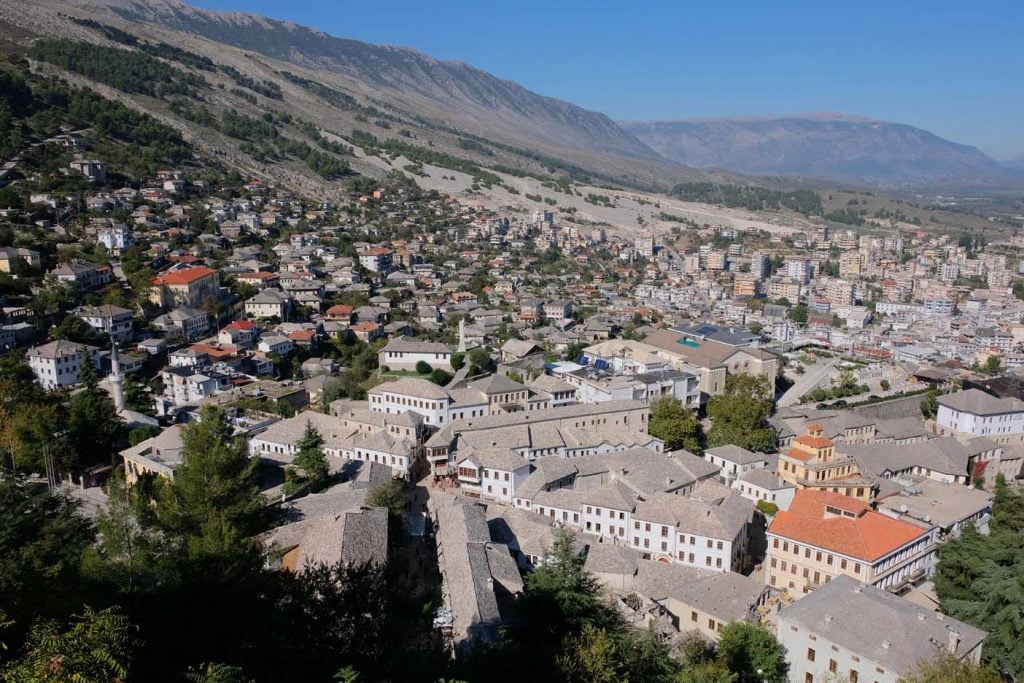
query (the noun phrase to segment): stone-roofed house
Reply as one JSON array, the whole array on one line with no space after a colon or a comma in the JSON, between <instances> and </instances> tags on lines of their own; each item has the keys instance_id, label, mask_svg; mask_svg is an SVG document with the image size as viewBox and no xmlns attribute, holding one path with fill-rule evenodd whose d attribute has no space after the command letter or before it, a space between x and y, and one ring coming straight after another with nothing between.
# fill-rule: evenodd
<instances>
[{"instance_id":1,"label":"stone-roofed house","mask_svg":"<svg viewBox=\"0 0 1024 683\"><path fill-rule=\"evenodd\" d=\"M706 449L703 456L712 464L720 469L719 479L727 485L731 485L742 475L752 470L768 467L768 456L762 453L755 453L739 446L730 444Z\"/></svg>"},{"instance_id":2,"label":"stone-roofed house","mask_svg":"<svg viewBox=\"0 0 1024 683\"><path fill-rule=\"evenodd\" d=\"M758 622L760 618L758 609L766 604L769 588L760 580L734 572L711 572L697 579L676 584L667 597L667 609L677 619L680 630L689 633L697 633L712 641L717 641L719 633L724 626L734 622Z\"/></svg>"},{"instance_id":3,"label":"stone-roofed house","mask_svg":"<svg viewBox=\"0 0 1024 683\"><path fill-rule=\"evenodd\" d=\"M442 598L444 606L435 623L442 628L455 657L465 656L478 644L491 643L497 640L502 619L515 596L522 592L523 584L517 565L506 545L491 541L485 508L477 504L465 504L436 493L430 499L436 530L437 551L442 581Z\"/></svg>"},{"instance_id":4,"label":"stone-roofed house","mask_svg":"<svg viewBox=\"0 0 1024 683\"><path fill-rule=\"evenodd\" d=\"M783 608L778 615L777 636L789 654L790 681L826 681L831 676L840 676L848 680L877 681L881 683L897 683L902 677L915 673L922 662L932 661L945 653L959 659L978 663L987 633L943 614L921 607L887 591L840 576L798 601Z\"/></svg>"},{"instance_id":5,"label":"stone-roofed house","mask_svg":"<svg viewBox=\"0 0 1024 683\"><path fill-rule=\"evenodd\" d=\"M301 520L272 529L261 537L262 541L278 552L277 567L296 573L307 566L321 564L329 567L338 564L357 566L369 563L382 564L387 561L388 511L384 508L361 507Z\"/></svg>"},{"instance_id":6,"label":"stone-roofed house","mask_svg":"<svg viewBox=\"0 0 1024 683\"><path fill-rule=\"evenodd\" d=\"M456 465L459 486L463 493L470 497L497 501L509 504L513 502L517 487L523 483L529 475L531 467L529 461L510 449L492 449L466 450L461 453Z\"/></svg>"},{"instance_id":7,"label":"stone-roofed house","mask_svg":"<svg viewBox=\"0 0 1024 683\"><path fill-rule=\"evenodd\" d=\"M391 338L378 354L378 362L380 367L386 367L392 370L415 370L418 363L423 362L433 368L450 370L452 353L450 348L444 344L402 336Z\"/></svg>"},{"instance_id":8,"label":"stone-roofed house","mask_svg":"<svg viewBox=\"0 0 1024 683\"><path fill-rule=\"evenodd\" d=\"M184 425L177 424L164 429L161 433L120 452L124 465L127 484L134 484L140 476L149 475L173 479L177 469L183 462L183 449L182 430Z\"/></svg>"},{"instance_id":9,"label":"stone-roofed house","mask_svg":"<svg viewBox=\"0 0 1024 683\"><path fill-rule=\"evenodd\" d=\"M998 443L1018 443L1024 440L1024 401L1012 397L997 398L979 389L970 389L956 393L938 396L938 411L936 417L936 427L940 434L953 436L964 439L974 437L985 436Z\"/></svg>"},{"instance_id":10,"label":"stone-roofed house","mask_svg":"<svg viewBox=\"0 0 1024 683\"><path fill-rule=\"evenodd\" d=\"M89 362L98 369L100 352L100 348L65 340L55 340L55 341L32 348L26 353L26 359L38 382L43 388L49 390L73 386L79 383L82 363Z\"/></svg>"}]
</instances>

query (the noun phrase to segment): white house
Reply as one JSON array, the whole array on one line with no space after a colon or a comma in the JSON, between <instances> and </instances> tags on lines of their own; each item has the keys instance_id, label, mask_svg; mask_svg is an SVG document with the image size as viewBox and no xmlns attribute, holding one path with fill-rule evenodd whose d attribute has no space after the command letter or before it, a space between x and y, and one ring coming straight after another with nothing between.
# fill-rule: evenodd
<instances>
[{"instance_id":1,"label":"white house","mask_svg":"<svg viewBox=\"0 0 1024 683\"><path fill-rule=\"evenodd\" d=\"M99 348L64 340L57 340L28 350L26 357L30 366L38 382L43 388L49 390L73 386L79 383L82 364L86 359L98 368L99 356Z\"/></svg>"},{"instance_id":2,"label":"white house","mask_svg":"<svg viewBox=\"0 0 1024 683\"><path fill-rule=\"evenodd\" d=\"M750 471L767 467L768 463L767 456L761 453L755 453L735 445L724 445L705 450L704 456L707 460L720 469L720 481L728 486L732 486L735 481L743 474Z\"/></svg>"},{"instance_id":3,"label":"white house","mask_svg":"<svg viewBox=\"0 0 1024 683\"><path fill-rule=\"evenodd\" d=\"M287 356L293 350L293 344L292 340L286 337L278 335L264 335L257 344L257 348L265 353L275 353L281 356Z\"/></svg>"},{"instance_id":4,"label":"white house","mask_svg":"<svg viewBox=\"0 0 1024 683\"><path fill-rule=\"evenodd\" d=\"M938 407L936 426L941 434L962 437L971 437L984 436L998 443L1018 442L1024 440L1024 402L1014 398L996 398L979 389L968 390L941 396L937 399Z\"/></svg>"},{"instance_id":5,"label":"white house","mask_svg":"<svg viewBox=\"0 0 1024 683\"><path fill-rule=\"evenodd\" d=\"M128 309L113 305L106 304L97 306L82 306L73 313L97 331L108 334L114 340L120 342L127 341L132 337L133 329L132 323L133 319L133 312Z\"/></svg>"},{"instance_id":6,"label":"white house","mask_svg":"<svg viewBox=\"0 0 1024 683\"><path fill-rule=\"evenodd\" d=\"M457 471L460 488L468 496L512 504L514 499L514 494L530 474L531 467L528 461L512 450L499 448L467 451L457 462Z\"/></svg>"},{"instance_id":7,"label":"white house","mask_svg":"<svg viewBox=\"0 0 1024 683\"><path fill-rule=\"evenodd\" d=\"M452 352L447 345L435 342L420 340L405 336L400 336L390 340L387 344L379 353L378 361L380 367L387 367L393 370L415 370L418 363L423 362L434 368L450 369Z\"/></svg>"},{"instance_id":8,"label":"white house","mask_svg":"<svg viewBox=\"0 0 1024 683\"><path fill-rule=\"evenodd\" d=\"M291 303L290 297L279 289L266 288L247 300L244 305L245 315L255 318L276 318L280 320L286 320Z\"/></svg>"},{"instance_id":9,"label":"white house","mask_svg":"<svg viewBox=\"0 0 1024 683\"><path fill-rule=\"evenodd\" d=\"M915 673L922 662L929 662L946 653L957 659L979 663L986 632L930 609L919 606L897 595L859 582L849 577L838 576L800 600L786 606L778 613L777 636L788 654L789 680L795 683L812 683L836 680L896 683L905 676Z\"/></svg>"}]
</instances>

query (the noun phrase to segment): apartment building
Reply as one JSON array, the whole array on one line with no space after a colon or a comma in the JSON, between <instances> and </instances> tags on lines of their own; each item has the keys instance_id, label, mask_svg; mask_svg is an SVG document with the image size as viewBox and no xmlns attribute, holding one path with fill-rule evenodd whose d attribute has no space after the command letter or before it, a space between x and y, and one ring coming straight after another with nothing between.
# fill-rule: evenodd
<instances>
[{"instance_id":1,"label":"apartment building","mask_svg":"<svg viewBox=\"0 0 1024 683\"><path fill-rule=\"evenodd\" d=\"M997 443L1012 443L1024 440L1024 402L1013 397L997 398L979 389L972 388L967 390L938 397L938 409L936 417L936 429L941 434L954 436L959 438L986 437Z\"/></svg>"}]
</instances>

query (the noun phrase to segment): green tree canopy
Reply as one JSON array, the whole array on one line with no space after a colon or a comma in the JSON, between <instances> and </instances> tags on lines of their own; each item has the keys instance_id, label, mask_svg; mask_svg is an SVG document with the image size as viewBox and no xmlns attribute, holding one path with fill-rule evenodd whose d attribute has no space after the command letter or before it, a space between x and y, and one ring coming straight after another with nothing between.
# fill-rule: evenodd
<instances>
[{"instance_id":1,"label":"green tree canopy","mask_svg":"<svg viewBox=\"0 0 1024 683\"><path fill-rule=\"evenodd\" d=\"M707 412L712 421L707 440L710 447L732 444L757 452L771 451L776 446L776 433L768 422L773 409L771 385L767 377L744 374L728 375L724 393L710 398Z\"/></svg>"},{"instance_id":2,"label":"green tree canopy","mask_svg":"<svg viewBox=\"0 0 1024 683\"><path fill-rule=\"evenodd\" d=\"M698 454L702 453L704 437L702 426L694 413L683 405L679 399L670 396L656 398L651 404L651 413L648 428L650 434L664 441L666 450L672 451L682 449Z\"/></svg>"},{"instance_id":3,"label":"green tree canopy","mask_svg":"<svg viewBox=\"0 0 1024 683\"><path fill-rule=\"evenodd\" d=\"M322 437L313 425L311 421L307 420L304 434L296 444L297 452L293 462L294 466L300 469L305 479L313 491L318 491L323 488L329 476L330 469L322 447L324 442Z\"/></svg>"}]
</instances>

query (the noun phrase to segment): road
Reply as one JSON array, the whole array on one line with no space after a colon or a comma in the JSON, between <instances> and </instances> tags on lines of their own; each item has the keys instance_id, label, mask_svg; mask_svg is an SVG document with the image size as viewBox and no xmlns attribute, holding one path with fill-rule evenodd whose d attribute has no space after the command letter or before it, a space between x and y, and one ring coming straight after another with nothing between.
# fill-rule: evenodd
<instances>
[{"instance_id":1,"label":"road","mask_svg":"<svg viewBox=\"0 0 1024 683\"><path fill-rule=\"evenodd\" d=\"M818 387L822 382L827 380L837 360L832 358L827 363L808 366L804 375L798 375L793 386L783 394L777 402L777 407L785 407L798 403L800 397Z\"/></svg>"}]
</instances>

